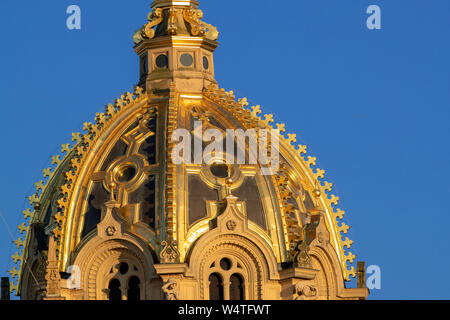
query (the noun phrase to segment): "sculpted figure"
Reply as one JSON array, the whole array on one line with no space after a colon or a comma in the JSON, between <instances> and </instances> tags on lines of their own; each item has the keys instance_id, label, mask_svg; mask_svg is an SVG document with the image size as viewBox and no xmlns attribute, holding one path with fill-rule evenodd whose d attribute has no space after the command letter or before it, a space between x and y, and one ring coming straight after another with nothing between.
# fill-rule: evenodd
<instances>
[{"instance_id":1,"label":"sculpted figure","mask_svg":"<svg viewBox=\"0 0 450 320\"><path fill-rule=\"evenodd\" d=\"M169 300L178 300L178 288L177 290L178 285L177 281L173 279L169 279L163 286L162 289L166 296L166 299Z\"/></svg>"},{"instance_id":2,"label":"sculpted figure","mask_svg":"<svg viewBox=\"0 0 450 320\"><path fill-rule=\"evenodd\" d=\"M317 294L318 294L317 290L314 286L309 284L297 283L295 287L295 290L298 296L297 296L296 300L313 300L317 298Z\"/></svg>"}]
</instances>

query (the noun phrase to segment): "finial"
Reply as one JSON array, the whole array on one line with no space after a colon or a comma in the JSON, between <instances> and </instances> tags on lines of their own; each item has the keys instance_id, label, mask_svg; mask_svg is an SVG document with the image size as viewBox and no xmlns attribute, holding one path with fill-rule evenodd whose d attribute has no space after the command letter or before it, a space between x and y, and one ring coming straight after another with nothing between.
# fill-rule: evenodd
<instances>
[{"instance_id":1,"label":"finial","mask_svg":"<svg viewBox=\"0 0 450 320\"><path fill-rule=\"evenodd\" d=\"M318 208L319 208L320 199L321 195L320 185L318 180L316 178L315 184L315 188L313 192L313 195L315 199L315 207Z\"/></svg>"},{"instance_id":2,"label":"finial","mask_svg":"<svg viewBox=\"0 0 450 320\"><path fill-rule=\"evenodd\" d=\"M225 182L226 196L232 196L231 192L232 190L232 186L234 182L231 176L231 169L229 165L226 165L227 169L227 177L225 178Z\"/></svg>"},{"instance_id":3,"label":"finial","mask_svg":"<svg viewBox=\"0 0 450 320\"><path fill-rule=\"evenodd\" d=\"M225 183L226 187L227 196L232 196L231 190L232 190L233 181L231 177L227 178Z\"/></svg>"},{"instance_id":4,"label":"finial","mask_svg":"<svg viewBox=\"0 0 450 320\"><path fill-rule=\"evenodd\" d=\"M116 187L117 186L115 182L114 183L113 173L111 170L109 173L109 180L108 187L111 193L111 201L115 201L114 191Z\"/></svg>"}]
</instances>

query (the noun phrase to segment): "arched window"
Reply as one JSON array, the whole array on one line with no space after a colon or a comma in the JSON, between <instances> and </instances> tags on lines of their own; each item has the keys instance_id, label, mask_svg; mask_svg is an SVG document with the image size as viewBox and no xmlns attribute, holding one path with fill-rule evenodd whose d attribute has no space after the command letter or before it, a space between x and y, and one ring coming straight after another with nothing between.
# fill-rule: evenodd
<instances>
[{"instance_id":1,"label":"arched window","mask_svg":"<svg viewBox=\"0 0 450 320\"><path fill-rule=\"evenodd\" d=\"M115 301L122 300L121 285L119 280L117 279L112 279L109 284L109 300L111 301Z\"/></svg>"},{"instance_id":2,"label":"arched window","mask_svg":"<svg viewBox=\"0 0 450 320\"><path fill-rule=\"evenodd\" d=\"M230 278L230 300L244 300L244 281L241 275L237 274L233 274Z\"/></svg>"},{"instance_id":3,"label":"arched window","mask_svg":"<svg viewBox=\"0 0 450 320\"><path fill-rule=\"evenodd\" d=\"M224 298L224 293L222 279L219 274L215 273L214 273L209 276L210 301L211 300L223 300Z\"/></svg>"},{"instance_id":4,"label":"arched window","mask_svg":"<svg viewBox=\"0 0 450 320\"><path fill-rule=\"evenodd\" d=\"M110 270L107 278L106 283L108 287L107 294L107 299L112 300L133 300L131 301L141 300L141 297L145 294L141 282L142 276L139 272L139 270L133 262L129 261L119 261L114 264Z\"/></svg>"},{"instance_id":5,"label":"arched window","mask_svg":"<svg viewBox=\"0 0 450 320\"><path fill-rule=\"evenodd\" d=\"M248 293L246 293L246 278L245 276L246 272L242 266L242 263L236 257L228 256L223 257L217 256L211 263L209 269L209 296L210 300L243 300L248 299Z\"/></svg>"},{"instance_id":6,"label":"arched window","mask_svg":"<svg viewBox=\"0 0 450 320\"><path fill-rule=\"evenodd\" d=\"M140 281L138 277L134 276L131 278L130 278L128 286L128 300L135 301L140 300Z\"/></svg>"}]
</instances>

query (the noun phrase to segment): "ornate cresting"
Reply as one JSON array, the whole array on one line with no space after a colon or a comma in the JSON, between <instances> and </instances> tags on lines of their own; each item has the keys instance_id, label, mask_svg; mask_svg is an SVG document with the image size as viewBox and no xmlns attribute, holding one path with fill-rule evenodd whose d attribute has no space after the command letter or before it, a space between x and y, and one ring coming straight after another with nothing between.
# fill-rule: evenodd
<instances>
[{"instance_id":1,"label":"ornate cresting","mask_svg":"<svg viewBox=\"0 0 450 320\"><path fill-rule=\"evenodd\" d=\"M136 87L134 93L126 93L116 100L114 104L110 104L105 107L105 113L97 113L95 119L95 123L84 123L83 129L86 133L72 133L72 144L62 144L61 149L62 155L56 155L52 157L52 163L55 167L50 167L43 170L43 179L35 184L36 188L36 193L28 197L29 203L33 210L29 208L23 211L23 215L27 221L18 226L19 231L25 240L21 237L14 242L19 250L23 248L23 252L18 251L12 257L14 264L18 264L10 272L14 282L11 284L11 292L20 293L19 289L19 285L23 271L26 266L21 262L26 261L29 249L26 245L30 240L29 225L43 219L44 212L42 212L42 200L47 200L51 195L52 189L55 185L62 184L58 192L54 197L54 201L57 206L53 212L53 219L56 226L51 233L55 236L56 259L60 267L63 260L64 245L63 240L63 233L66 227L68 210L71 203L73 188L73 184L76 180L85 157L88 153L90 148L105 129L110 122L120 115L120 114L129 104L140 101L146 97L143 93L142 88Z\"/></svg>"}]
</instances>

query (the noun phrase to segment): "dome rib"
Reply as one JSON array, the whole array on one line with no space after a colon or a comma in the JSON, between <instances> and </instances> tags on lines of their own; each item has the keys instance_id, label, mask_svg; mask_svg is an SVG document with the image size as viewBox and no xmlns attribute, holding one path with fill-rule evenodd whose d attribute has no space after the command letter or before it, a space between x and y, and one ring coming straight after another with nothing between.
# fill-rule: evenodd
<instances>
[{"instance_id":1,"label":"dome rib","mask_svg":"<svg viewBox=\"0 0 450 320\"><path fill-rule=\"evenodd\" d=\"M55 227L52 232L53 236L60 240L64 230L66 221L64 212L67 212L67 205L69 204L72 191L72 185L76 179L80 168L83 162L83 157L88 151L90 146L95 143L96 139L103 131L107 127L108 123L119 115L125 109L132 104L137 103L146 98L142 87L136 87L133 93L127 92L118 99L116 99L114 105L110 104L105 107L105 113L97 113L95 119L95 124L89 123L84 123L83 128L84 134L78 133L72 133L72 139L73 145L64 143L61 147L61 155L52 156L52 163L55 167L50 167L43 170L43 180L35 183L36 193L28 197L29 204L33 209L28 208L22 212L26 221L18 226L21 236L14 242L18 250L11 258L14 262L14 266L9 272L13 280L11 284L10 291L20 295L20 287L22 275L24 271L23 261L27 261L30 238L29 226L39 218L37 214L42 208L42 202L48 200L49 194L54 188L58 181L54 178L60 176L59 174L65 171L65 183L59 188L58 192L61 192L61 198L57 200L58 207L57 214L52 216L55 221ZM58 248L59 254L61 255L62 243L59 241ZM28 217L30 222L27 226ZM23 236L26 240L21 240Z\"/></svg>"}]
</instances>

